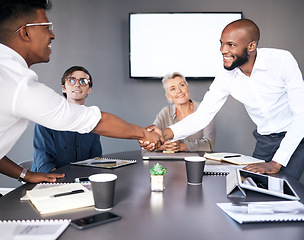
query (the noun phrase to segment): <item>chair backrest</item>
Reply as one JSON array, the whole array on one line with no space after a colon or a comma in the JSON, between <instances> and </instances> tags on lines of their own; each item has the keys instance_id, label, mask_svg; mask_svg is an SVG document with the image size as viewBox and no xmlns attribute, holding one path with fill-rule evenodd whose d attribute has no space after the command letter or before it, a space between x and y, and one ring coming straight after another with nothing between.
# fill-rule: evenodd
<instances>
[{"instance_id":1,"label":"chair backrest","mask_svg":"<svg viewBox=\"0 0 304 240\"><path fill-rule=\"evenodd\" d=\"M20 166L29 170L31 170L32 165L33 163L33 159L29 159L31 160L26 160L19 163L19 167Z\"/></svg>"}]
</instances>

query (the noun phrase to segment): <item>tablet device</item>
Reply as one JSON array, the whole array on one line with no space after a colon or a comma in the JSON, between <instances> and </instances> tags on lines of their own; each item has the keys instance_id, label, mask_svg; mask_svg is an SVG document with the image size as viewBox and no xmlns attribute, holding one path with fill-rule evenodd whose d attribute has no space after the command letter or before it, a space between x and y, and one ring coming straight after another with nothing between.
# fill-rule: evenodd
<instances>
[{"instance_id":1,"label":"tablet device","mask_svg":"<svg viewBox=\"0 0 304 240\"><path fill-rule=\"evenodd\" d=\"M292 200L300 200L299 196L296 193L287 180L266 175L251 172L240 169L235 170L237 171L238 182L241 188L242 188L259 192L279 197Z\"/></svg>"}]
</instances>

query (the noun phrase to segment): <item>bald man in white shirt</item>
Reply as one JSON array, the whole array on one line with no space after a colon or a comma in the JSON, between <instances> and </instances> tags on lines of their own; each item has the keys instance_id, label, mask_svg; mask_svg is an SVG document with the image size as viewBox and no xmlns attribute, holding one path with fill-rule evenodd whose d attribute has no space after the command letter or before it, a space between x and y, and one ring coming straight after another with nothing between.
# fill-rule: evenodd
<instances>
[{"instance_id":1,"label":"bald man in white shirt","mask_svg":"<svg viewBox=\"0 0 304 240\"><path fill-rule=\"evenodd\" d=\"M253 132L257 142L253 156L257 158L265 160L265 163L248 165L243 169L260 173L276 173L280 171L299 179L304 169L304 144L303 140L304 134L304 84L301 72L296 61L289 51L266 48L257 49L260 36L260 31L256 24L248 19L241 19L228 24L223 30L220 41L221 45L220 49L223 55L224 67L216 77L209 90L206 94L197 111L183 120L162 131L162 135L166 139L178 140L186 137L204 128L214 117L224 104L229 95L243 103L250 117L257 126L257 130ZM140 145L149 149L144 143Z\"/></svg>"}]
</instances>

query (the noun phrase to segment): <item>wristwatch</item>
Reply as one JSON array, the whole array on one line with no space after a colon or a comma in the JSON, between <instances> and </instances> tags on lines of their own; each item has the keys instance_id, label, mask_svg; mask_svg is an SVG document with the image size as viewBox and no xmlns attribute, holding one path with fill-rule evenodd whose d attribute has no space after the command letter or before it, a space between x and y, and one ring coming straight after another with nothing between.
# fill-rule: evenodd
<instances>
[{"instance_id":1,"label":"wristwatch","mask_svg":"<svg viewBox=\"0 0 304 240\"><path fill-rule=\"evenodd\" d=\"M27 172L27 169L25 168L24 167L18 179L18 181L23 182L24 180L24 178Z\"/></svg>"}]
</instances>

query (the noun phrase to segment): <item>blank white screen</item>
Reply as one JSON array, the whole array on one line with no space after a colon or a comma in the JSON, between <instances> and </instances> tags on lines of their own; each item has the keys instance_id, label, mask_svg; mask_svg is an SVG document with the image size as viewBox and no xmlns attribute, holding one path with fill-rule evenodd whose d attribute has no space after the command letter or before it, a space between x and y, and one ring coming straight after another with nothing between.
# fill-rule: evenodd
<instances>
[{"instance_id":1,"label":"blank white screen","mask_svg":"<svg viewBox=\"0 0 304 240\"><path fill-rule=\"evenodd\" d=\"M220 52L220 38L223 28L229 23L242 17L242 13L130 13L130 77L136 77L159 78L169 73L176 71L181 73L188 77L193 77L197 78L206 77L214 77L223 64L222 56Z\"/></svg>"}]
</instances>

